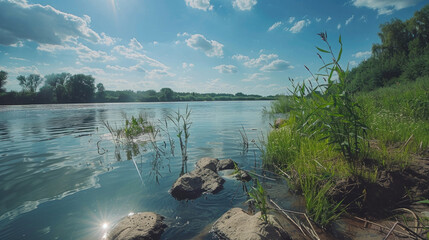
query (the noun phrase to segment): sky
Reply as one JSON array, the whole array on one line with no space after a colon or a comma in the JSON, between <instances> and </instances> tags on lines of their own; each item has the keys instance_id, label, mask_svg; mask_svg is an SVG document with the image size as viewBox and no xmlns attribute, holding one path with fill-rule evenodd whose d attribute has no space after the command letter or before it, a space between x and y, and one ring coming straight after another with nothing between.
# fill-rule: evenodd
<instances>
[{"instance_id":1,"label":"sky","mask_svg":"<svg viewBox=\"0 0 429 240\"><path fill-rule=\"evenodd\" d=\"M372 44L381 42L378 37L379 25L397 18L405 21L428 2L424 0L231 0L77 0L69 1L47 0L0 0L0 69L9 73L6 90L21 90L15 77L34 73L42 75L65 72L93 75L96 83L102 83L107 90L126 90L143 91L151 89L156 90L167 87L177 92L224 93L242 92L248 94L271 95L287 93L290 86L289 77L300 82L311 77L304 64L314 73L323 65L317 55L316 45L325 49L325 44L316 33L326 32L335 53L339 48L338 38L341 34L343 46L342 66L352 68L371 55Z\"/></svg>"}]
</instances>

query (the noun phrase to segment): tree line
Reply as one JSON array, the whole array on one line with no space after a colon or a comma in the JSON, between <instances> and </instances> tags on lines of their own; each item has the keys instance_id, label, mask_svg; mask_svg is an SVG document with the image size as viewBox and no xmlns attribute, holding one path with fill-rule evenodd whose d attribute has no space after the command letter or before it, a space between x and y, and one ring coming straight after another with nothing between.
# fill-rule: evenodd
<instances>
[{"instance_id":1,"label":"tree line","mask_svg":"<svg viewBox=\"0 0 429 240\"><path fill-rule=\"evenodd\" d=\"M27 76L21 75L16 78L22 88L22 91L9 91L8 93L4 87L7 81L8 73L4 71L0 71L0 104L29 104L74 103L109 102L155 102L178 101L217 101L240 100L273 100L276 96L263 97L259 95L247 95L240 92L235 94L219 93L174 92L171 88L163 88L158 92L154 90L140 91L125 90L117 91L106 90L102 83L95 84L95 80L91 75L63 73L55 74L50 74L43 77L38 74L31 74Z\"/></svg>"},{"instance_id":2,"label":"tree line","mask_svg":"<svg viewBox=\"0 0 429 240\"><path fill-rule=\"evenodd\" d=\"M418 77L429 76L429 4L415 13L413 17L405 21L394 19L387 23L380 25L380 31L379 36L381 43L372 45L372 53L371 57L359 64L359 66L351 70L349 76L351 91L370 91L377 88L410 81L415 81Z\"/></svg>"}]
</instances>

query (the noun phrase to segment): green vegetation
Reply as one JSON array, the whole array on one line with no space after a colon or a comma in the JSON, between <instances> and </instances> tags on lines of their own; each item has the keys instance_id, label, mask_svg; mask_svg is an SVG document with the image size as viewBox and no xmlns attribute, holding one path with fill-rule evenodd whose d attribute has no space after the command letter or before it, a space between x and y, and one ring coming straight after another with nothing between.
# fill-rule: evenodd
<instances>
[{"instance_id":1,"label":"green vegetation","mask_svg":"<svg viewBox=\"0 0 429 240\"><path fill-rule=\"evenodd\" d=\"M77 74L73 75L69 73L50 74L43 77L37 74L31 74L27 76L18 76L19 85L22 87L22 91L18 92L14 91L6 92L5 86L8 75L6 71L0 71L0 104L36 104L53 103L80 103L103 102L157 102L180 101L220 101L243 100L274 100L276 96L263 97L259 95L248 95L241 93L232 94L220 93L203 93L175 92L169 88L162 88L158 93L154 90L140 91L123 90L117 91L106 90L103 84L99 82L95 87L95 80L91 75ZM37 89L44 81L44 84L38 92Z\"/></svg>"},{"instance_id":2,"label":"green vegetation","mask_svg":"<svg viewBox=\"0 0 429 240\"><path fill-rule=\"evenodd\" d=\"M265 222L263 223L268 223L268 214L267 216L268 210L267 197L264 189L260 183L258 179L256 179L256 186L253 186L251 190L248 193L249 197L251 198L250 201L253 201L257 209L261 210L261 219Z\"/></svg>"},{"instance_id":3,"label":"green vegetation","mask_svg":"<svg viewBox=\"0 0 429 240\"><path fill-rule=\"evenodd\" d=\"M349 76L350 84L349 86L352 91L370 91L381 87L415 81L419 77L429 75L429 4L415 13L411 19L404 21L398 19L394 19L390 22L380 26L381 31L379 35L381 42L380 44L374 44L372 48L372 56L351 71Z\"/></svg>"},{"instance_id":4,"label":"green vegetation","mask_svg":"<svg viewBox=\"0 0 429 240\"><path fill-rule=\"evenodd\" d=\"M288 118L280 127L269 134L264 153L264 165L275 166L288 173L290 187L302 193L306 201L307 213L319 226L326 227L346 210L341 200L334 200L332 191L341 179L359 179L369 184L377 181L378 173L383 170L403 169L409 165L415 156L427 152L429 145L429 60L429 27L429 6L426 6L411 19L405 22L398 20L382 25L380 36L382 44L374 44L372 57L351 71L342 69L339 64L342 52L342 42L339 38L340 49L338 55L334 55L325 33L318 34L326 44L326 49L318 48L323 65L315 75L307 68L313 77L312 81L296 83L292 80L291 96L283 96L273 103L271 109L271 113L288 113ZM326 64L321 55L327 54L332 61ZM365 199L365 188L361 195Z\"/></svg>"},{"instance_id":5,"label":"green vegetation","mask_svg":"<svg viewBox=\"0 0 429 240\"><path fill-rule=\"evenodd\" d=\"M190 134L189 130L192 124L190 117L191 113L191 108L190 110L187 105L184 115L180 113L180 108L174 115L170 115L167 117L174 126L177 136L179 140L182 157L182 165L181 172L180 176L181 176L187 172L187 164L188 156L187 152L188 144L188 140L190 136Z\"/></svg>"}]
</instances>

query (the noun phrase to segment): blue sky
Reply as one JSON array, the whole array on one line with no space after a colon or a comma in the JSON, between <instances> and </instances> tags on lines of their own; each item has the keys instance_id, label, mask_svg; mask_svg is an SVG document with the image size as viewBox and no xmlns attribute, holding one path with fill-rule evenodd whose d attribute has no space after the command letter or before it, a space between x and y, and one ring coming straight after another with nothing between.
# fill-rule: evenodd
<instances>
[{"instance_id":1,"label":"blue sky","mask_svg":"<svg viewBox=\"0 0 429 240\"><path fill-rule=\"evenodd\" d=\"M327 0L323 1L311 0L102 0L76 0L70 1L38 0L0 0L0 69L10 73L6 90L20 90L16 75L35 73L43 75L64 72L91 74L109 90L145 90L169 87L175 91L241 93L267 95L286 93L289 86L289 77L301 82L309 77L304 64L315 72L322 65L317 56L315 46L325 46L316 33L326 31L334 50L338 50L338 38L341 33L344 46L342 65L352 67L370 56L371 45L378 42L379 25L394 18L407 19L428 2L421 0Z\"/></svg>"}]
</instances>

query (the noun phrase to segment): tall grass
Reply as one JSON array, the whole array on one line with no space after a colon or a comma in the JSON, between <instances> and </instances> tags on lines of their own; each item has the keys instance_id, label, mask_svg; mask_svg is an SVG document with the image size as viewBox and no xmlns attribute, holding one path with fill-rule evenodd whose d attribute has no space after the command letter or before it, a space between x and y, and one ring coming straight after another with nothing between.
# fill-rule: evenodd
<instances>
[{"instance_id":1,"label":"tall grass","mask_svg":"<svg viewBox=\"0 0 429 240\"><path fill-rule=\"evenodd\" d=\"M288 109L289 118L282 128L271 131L265 144L264 161L265 166L275 165L288 173L290 186L302 192L305 197L308 215L321 226L326 227L345 210L341 204L329 198L329 190L337 180L355 176L366 182L375 182L379 171L383 169L404 168L411 162L416 155L427 152L429 144L429 76L418 78L415 82L398 84L368 92L361 92L353 95L348 92L348 71L342 69L338 63L341 58L342 48L341 37L339 41L341 47L338 55L334 55L327 39L326 33L321 33L322 40L326 43L327 49L318 48L319 52L326 54L332 59L332 63L324 64L315 75L307 68L313 78L312 81L296 83L292 80L291 96L283 98L272 105L272 112ZM319 58L323 61L322 55L318 54Z\"/></svg>"}]
</instances>

